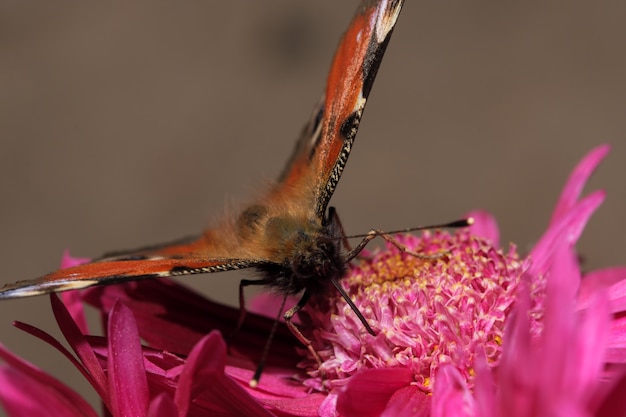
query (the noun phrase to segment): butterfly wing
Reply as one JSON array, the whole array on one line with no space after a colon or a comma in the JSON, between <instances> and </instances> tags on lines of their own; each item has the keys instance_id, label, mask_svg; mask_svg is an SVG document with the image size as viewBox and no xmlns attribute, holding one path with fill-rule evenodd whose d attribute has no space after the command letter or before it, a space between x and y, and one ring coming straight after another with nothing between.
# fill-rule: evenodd
<instances>
[{"instance_id":1,"label":"butterfly wing","mask_svg":"<svg viewBox=\"0 0 626 417\"><path fill-rule=\"evenodd\" d=\"M153 278L158 278L241 269L261 265L266 261L252 259L248 257L242 258L216 257L222 251L218 242L208 240L210 235L208 234L193 241L178 244L147 248L132 251L115 253L88 263L59 270L34 280L21 281L0 287L0 299L31 296L54 292L86 288L91 286L118 283L126 281Z\"/></svg>"},{"instance_id":2,"label":"butterfly wing","mask_svg":"<svg viewBox=\"0 0 626 417\"><path fill-rule=\"evenodd\" d=\"M403 3L403 0L393 1L363 1L343 38L335 54L328 77L326 91L320 103L316 108L310 121L305 127L287 167L280 176L275 192L279 194L288 194L289 190L306 188L312 189L310 206L314 209L318 218L323 218L328 204L343 171L355 138L365 105L382 58Z\"/></svg>"}]
</instances>

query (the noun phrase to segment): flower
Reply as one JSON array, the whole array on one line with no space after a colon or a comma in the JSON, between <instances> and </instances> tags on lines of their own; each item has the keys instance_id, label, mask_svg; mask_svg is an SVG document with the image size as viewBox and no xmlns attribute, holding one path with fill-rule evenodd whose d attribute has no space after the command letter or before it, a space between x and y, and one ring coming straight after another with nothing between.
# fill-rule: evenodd
<instances>
[{"instance_id":1,"label":"flower","mask_svg":"<svg viewBox=\"0 0 626 417\"><path fill-rule=\"evenodd\" d=\"M590 152L576 168L564 188L546 232L526 257L519 257L515 246L501 250L496 222L487 212L473 212L474 226L453 234L437 231L419 236L397 236L387 248L356 263L341 283L377 334L371 336L336 292L315 296L299 316L301 329L310 338L321 364L283 327L279 328L260 385L253 389L248 386L276 313L271 296L262 296L255 306L267 316L249 314L242 330L232 337L239 311L209 301L181 285L165 280L149 280L64 294L64 303L52 296L52 307L58 323L74 354L42 331L21 323L16 324L56 348L77 367L100 396L110 415L157 416L277 415L282 416L520 416L608 416L626 412L624 367L626 363L626 301L626 267L582 273L573 248L587 221L605 197L601 190L579 198L584 184L609 150L605 145ZM10 416L33 415L77 415L98 415L75 392L0 346L0 356L7 362L0 370L0 399ZM98 308L106 324L106 336L89 336L81 301Z\"/></svg>"}]
</instances>

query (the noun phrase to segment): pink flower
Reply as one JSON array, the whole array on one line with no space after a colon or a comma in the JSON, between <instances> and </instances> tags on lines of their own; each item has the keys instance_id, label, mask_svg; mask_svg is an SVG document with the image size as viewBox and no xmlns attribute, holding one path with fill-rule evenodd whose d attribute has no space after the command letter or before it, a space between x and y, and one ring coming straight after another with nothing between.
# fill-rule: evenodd
<instances>
[{"instance_id":1,"label":"pink flower","mask_svg":"<svg viewBox=\"0 0 626 417\"><path fill-rule=\"evenodd\" d=\"M500 250L497 225L492 217L482 212L472 213L476 225L453 234L442 232L424 233L422 237L399 236L395 239L410 251L437 255L431 259L402 253L392 246L351 267L342 284L378 335L369 335L355 315L334 292L314 298L300 316L300 325L322 359L321 367L284 327L280 329L258 388L248 386L273 321L269 318L249 313L243 329L225 343L222 335L232 334L239 311L209 301L182 286L162 279L92 289L64 296L65 305L53 296L53 311L73 354L44 332L23 324L17 325L55 347L78 368L100 396L109 414L116 416L215 416L219 415L340 416L594 416L617 415L626 412L624 367L626 363L626 279L626 268L611 268L582 275L573 248L589 217L602 202L605 194L599 190L582 199L579 194L588 178L609 150L605 145L592 151L577 167L563 191L546 232L525 259L518 256L515 248ZM56 380L0 347L0 355L7 363L0 371L0 399L11 416L32 415L97 415L79 396ZM89 336L82 309L81 298L101 311L108 328L104 337ZM256 310L274 318L276 303L267 295L256 301Z\"/></svg>"}]
</instances>

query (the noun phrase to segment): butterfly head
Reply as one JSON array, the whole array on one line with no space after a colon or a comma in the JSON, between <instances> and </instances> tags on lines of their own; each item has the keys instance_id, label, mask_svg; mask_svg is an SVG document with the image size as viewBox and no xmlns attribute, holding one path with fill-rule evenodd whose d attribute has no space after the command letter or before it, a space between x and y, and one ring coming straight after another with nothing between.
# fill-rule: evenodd
<instances>
[{"instance_id":1,"label":"butterfly head","mask_svg":"<svg viewBox=\"0 0 626 417\"><path fill-rule=\"evenodd\" d=\"M327 287L330 279L339 279L346 273L346 263L340 249L340 239L333 235L332 231L325 226L320 229L302 229L294 231L287 236L283 247L284 251L279 262L261 266L262 271L275 288L285 294L296 294L306 289L314 293L322 291Z\"/></svg>"}]
</instances>

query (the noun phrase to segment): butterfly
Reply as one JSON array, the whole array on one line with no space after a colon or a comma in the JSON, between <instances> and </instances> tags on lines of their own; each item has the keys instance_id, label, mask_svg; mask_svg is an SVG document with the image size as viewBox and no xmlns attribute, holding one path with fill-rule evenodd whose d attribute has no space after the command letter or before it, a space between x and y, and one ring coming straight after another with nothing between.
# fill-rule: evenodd
<instances>
[{"instance_id":1,"label":"butterfly","mask_svg":"<svg viewBox=\"0 0 626 417\"><path fill-rule=\"evenodd\" d=\"M348 262L356 256L374 236L386 234L371 231L354 249L350 249L335 209L328 205L348 159L371 88L404 0L364 0L361 4L338 46L328 75L326 91L303 130L292 155L278 179L263 196L237 214L221 219L216 226L205 231L198 237L135 250L107 254L89 263L56 271L35 280L18 282L0 287L0 299L29 296L148 278L158 278L252 268L259 273L259 280L241 280L239 300L243 300L243 287L249 285L263 285L275 288L284 295L302 294L298 303L284 314L285 321L292 332L311 350L310 343L290 320L295 313L304 306L312 295L324 290L331 285L335 287L357 315L369 333L375 333L338 282L346 272Z\"/></svg>"}]
</instances>

